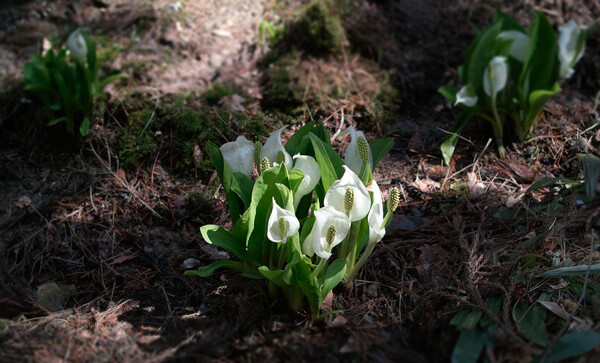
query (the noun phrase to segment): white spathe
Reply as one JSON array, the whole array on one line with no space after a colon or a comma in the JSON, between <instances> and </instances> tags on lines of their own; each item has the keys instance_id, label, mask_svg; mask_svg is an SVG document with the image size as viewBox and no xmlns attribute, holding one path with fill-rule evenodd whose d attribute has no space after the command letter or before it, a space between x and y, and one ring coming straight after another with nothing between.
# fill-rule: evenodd
<instances>
[{"instance_id":1,"label":"white spathe","mask_svg":"<svg viewBox=\"0 0 600 363\"><path fill-rule=\"evenodd\" d=\"M331 206L327 206L314 212L315 221L312 230L306 238L303 244L303 253L309 256L316 254L321 258L328 259L331 255L332 249L340 243L346 236L350 229L350 221L344 213L340 212ZM327 234L331 226L335 226L335 234L330 245L327 241Z\"/></svg>"},{"instance_id":2,"label":"white spathe","mask_svg":"<svg viewBox=\"0 0 600 363\"><path fill-rule=\"evenodd\" d=\"M461 103L468 107L472 107L476 105L478 98L475 93L475 90L471 83L464 86L457 92L455 105L461 104Z\"/></svg>"},{"instance_id":3,"label":"white spathe","mask_svg":"<svg viewBox=\"0 0 600 363\"><path fill-rule=\"evenodd\" d=\"M560 34L558 41L558 56L560 63L560 78L564 80L570 77L574 72L574 66L581 58L585 50L585 42L578 42L582 31L574 20L571 20L559 27Z\"/></svg>"},{"instance_id":4,"label":"white spathe","mask_svg":"<svg viewBox=\"0 0 600 363\"><path fill-rule=\"evenodd\" d=\"M239 136L236 140L222 145L220 148L222 154L225 161L229 166L233 172L239 172L249 177L253 170L254 160L253 161L254 144L243 136Z\"/></svg>"},{"instance_id":5,"label":"white spathe","mask_svg":"<svg viewBox=\"0 0 600 363\"><path fill-rule=\"evenodd\" d=\"M517 30L510 30L501 32L498 36L499 39L513 40L509 49L509 55L517 60L522 63L524 63L526 59L528 51L530 39L525 33Z\"/></svg>"},{"instance_id":6,"label":"white spathe","mask_svg":"<svg viewBox=\"0 0 600 363\"><path fill-rule=\"evenodd\" d=\"M370 195L362 182L354 172L347 166L343 165L345 171L341 179L335 181L328 190L324 198L324 206L332 206L337 210L345 214L345 196L348 188L352 188L354 197L353 204L348 216L350 221L354 222L362 219L368 214L371 204Z\"/></svg>"},{"instance_id":7,"label":"white spathe","mask_svg":"<svg viewBox=\"0 0 600 363\"><path fill-rule=\"evenodd\" d=\"M355 130L353 126L349 126L342 134L349 133L351 136L351 140L345 151L344 161L347 166L357 174L360 172L362 165L362 159L361 159L358 147L358 138L363 137L367 142L367 140L363 132ZM367 164L372 170L373 164L373 160L371 151L369 146L369 156Z\"/></svg>"},{"instance_id":8,"label":"white spathe","mask_svg":"<svg viewBox=\"0 0 600 363\"><path fill-rule=\"evenodd\" d=\"M80 29L77 29L69 36L66 43L67 47L73 55L81 61L85 62L87 57L87 45L83 36L81 33Z\"/></svg>"},{"instance_id":9,"label":"white spathe","mask_svg":"<svg viewBox=\"0 0 600 363\"><path fill-rule=\"evenodd\" d=\"M287 152L283 146L281 141L281 137L282 131L288 126L284 126L271 134L265 143L261 150L260 155L260 160L263 160L264 157L267 157L271 166L277 165L278 156L279 152L282 152L284 156L284 162L288 170L292 169L293 163L292 157Z\"/></svg>"},{"instance_id":10,"label":"white spathe","mask_svg":"<svg viewBox=\"0 0 600 363\"><path fill-rule=\"evenodd\" d=\"M298 232L300 225L298 220L293 212L282 208L277 203L273 197L273 207L268 221L267 238L273 242L278 243L286 242L287 238L292 236ZM282 236L280 222L281 218L285 224L285 234Z\"/></svg>"},{"instance_id":11,"label":"white spathe","mask_svg":"<svg viewBox=\"0 0 600 363\"><path fill-rule=\"evenodd\" d=\"M495 56L489 63L484 72L483 79L483 87L486 94L493 97L506 86L507 81L508 77L508 65L506 57L500 56Z\"/></svg>"},{"instance_id":12,"label":"white spathe","mask_svg":"<svg viewBox=\"0 0 600 363\"><path fill-rule=\"evenodd\" d=\"M296 209L302 197L312 192L319 181L321 176L319 165L313 157L305 155L298 155L293 156L294 162L294 168L303 172L304 176L294 196L294 206Z\"/></svg>"},{"instance_id":13,"label":"white spathe","mask_svg":"<svg viewBox=\"0 0 600 363\"><path fill-rule=\"evenodd\" d=\"M367 218L369 226L369 243L376 243L380 241L384 236L386 232L385 228L381 226L384 220L384 215L383 202L381 192L379 187L374 179L367 188L372 192L373 196L373 201Z\"/></svg>"}]
</instances>

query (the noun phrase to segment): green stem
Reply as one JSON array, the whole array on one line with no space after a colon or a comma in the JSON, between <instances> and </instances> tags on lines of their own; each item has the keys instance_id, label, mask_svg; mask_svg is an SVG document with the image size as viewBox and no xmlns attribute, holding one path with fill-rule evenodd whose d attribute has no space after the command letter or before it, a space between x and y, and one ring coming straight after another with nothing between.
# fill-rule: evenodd
<instances>
[{"instance_id":1,"label":"green stem","mask_svg":"<svg viewBox=\"0 0 600 363\"><path fill-rule=\"evenodd\" d=\"M374 243L368 243L368 244L365 250L356 264L350 271L347 276L345 284L346 287L350 287L352 284L354 278L357 273L362 267L371 254L376 244L376 242Z\"/></svg>"},{"instance_id":2,"label":"green stem","mask_svg":"<svg viewBox=\"0 0 600 363\"><path fill-rule=\"evenodd\" d=\"M327 259L323 258L322 257L318 265L314 271L313 272L312 276L316 278L318 278L319 275L325 266L327 262Z\"/></svg>"},{"instance_id":3,"label":"green stem","mask_svg":"<svg viewBox=\"0 0 600 363\"><path fill-rule=\"evenodd\" d=\"M277 266L277 270L281 270L283 267L283 265L285 257L285 253L286 241L284 241L281 246L280 250L280 254Z\"/></svg>"},{"instance_id":4,"label":"green stem","mask_svg":"<svg viewBox=\"0 0 600 363\"><path fill-rule=\"evenodd\" d=\"M349 238L349 233L342 241L339 246L340 246L338 250L338 259L345 260L346 258L348 248Z\"/></svg>"},{"instance_id":5,"label":"green stem","mask_svg":"<svg viewBox=\"0 0 600 363\"><path fill-rule=\"evenodd\" d=\"M359 174L358 173L359 179L361 179L362 180L364 172L365 172L366 166L366 162L362 162L361 168Z\"/></svg>"},{"instance_id":6,"label":"green stem","mask_svg":"<svg viewBox=\"0 0 600 363\"><path fill-rule=\"evenodd\" d=\"M353 268L356 258L357 251L358 245L358 236L360 231L360 227L361 221L355 221L357 222L352 222L352 224L349 235L349 245L348 243L349 248L348 253L346 257L347 271Z\"/></svg>"},{"instance_id":7,"label":"green stem","mask_svg":"<svg viewBox=\"0 0 600 363\"><path fill-rule=\"evenodd\" d=\"M501 159L505 159L505 150L503 144L503 124L500 118L497 110L496 101L496 96L497 96L492 87L492 96L491 98L492 110L495 122L496 123L492 122L493 131L498 150Z\"/></svg>"}]
</instances>

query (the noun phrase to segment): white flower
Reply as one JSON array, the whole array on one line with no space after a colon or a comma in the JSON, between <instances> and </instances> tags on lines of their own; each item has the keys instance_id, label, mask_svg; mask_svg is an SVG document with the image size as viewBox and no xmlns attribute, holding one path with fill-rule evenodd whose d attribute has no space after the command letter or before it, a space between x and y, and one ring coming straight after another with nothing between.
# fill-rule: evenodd
<instances>
[{"instance_id":1,"label":"white flower","mask_svg":"<svg viewBox=\"0 0 600 363\"><path fill-rule=\"evenodd\" d=\"M497 56L491 59L489 64L486 68L484 72L483 84L484 90L486 94L493 97L506 86L508 75L508 65L505 57L501 56Z\"/></svg>"},{"instance_id":2,"label":"white flower","mask_svg":"<svg viewBox=\"0 0 600 363\"><path fill-rule=\"evenodd\" d=\"M344 158L344 161L347 166L357 174L360 172L363 162L361 158L358 143L358 139L363 138L366 142L366 137L362 131L356 131L353 126L349 126L343 133L349 133L351 136L351 140L348 146L347 146ZM368 148L369 153L367 164L372 169L373 161L372 154L370 148Z\"/></svg>"},{"instance_id":3,"label":"white flower","mask_svg":"<svg viewBox=\"0 0 600 363\"><path fill-rule=\"evenodd\" d=\"M343 165L345 172L341 179L335 181L325 195L324 202L324 206L332 206L337 210L348 215L349 218L352 222L360 220L368 214L371 202L369 194L363 183L351 169L345 165Z\"/></svg>"},{"instance_id":4,"label":"white flower","mask_svg":"<svg viewBox=\"0 0 600 363\"><path fill-rule=\"evenodd\" d=\"M327 206L314 212L315 222L311 231L304 242L303 247L303 252L310 257L316 253L320 258L328 259L331 255L332 248L336 246L345 238L349 231L350 227L350 221L344 213L340 212L331 206Z\"/></svg>"},{"instance_id":5,"label":"white flower","mask_svg":"<svg viewBox=\"0 0 600 363\"><path fill-rule=\"evenodd\" d=\"M524 33L520 31L516 30L508 30L500 33L497 38L502 39L512 40L509 50L509 55L511 56L523 64L525 61L527 56L529 45L529 37Z\"/></svg>"},{"instance_id":6,"label":"white flower","mask_svg":"<svg viewBox=\"0 0 600 363\"><path fill-rule=\"evenodd\" d=\"M457 92L455 106L461 103L468 107L472 107L476 105L478 98L475 93L475 90L471 83L464 86Z\"/></svg>"},{"instance_id":7,"label":"white flower","mask_svg":"<svg viewBox=\"0 0 600 363\"><path fill-rule=\"evenodd\" d=\"M380 241L384 236L386 232L384 227L383 229L381 225L383 224L384 218L383 202L380 189L377 184L374 179L367 188L373 193L373 201L367 218L369 226L369 243L375 243Z\"/></svg>"},{"instance_id":8,"label":"white flower","mask_svg":"<svg viewBox=\"0 0 600 363\"><path fill-rule=\"evenodd\" d=\"M87 46L84 38L80 30L81 29L77 29L69 36L66 44L68 48L75 57L82 61L85 61L87 56Z\"/></svg>"},{"instance_id":9,"label":"white flower","mask_svg":"<svg viewBox=\"0 0 600 363\"><path fill-rule=\"evenodd\" d=\"M228 142L220 147L221 152L225 161L229 166L233 172L239 172L249 177L253 170L253 166L254 162L253 158L254 148L254 144L243 136L238 136L235 142Z\"/></svg>"},{"instance_id":10,"label":"white flower","mask_svg":"<svg viewBox=\"0 0 600 363\"><path fill-rule=\"evenodd\" d=\"M574 72L573 68L575 65L583 55L585 48L585 43L581 38L580 40L582 30L580 29L575 21L571 20L569 22L559 27L560 33L558 41L559 50L558 52L558 56L560 63L560 79L568 79Z\"/></svg>"},{"instance_id":11,"label":"white flower","mask_svg":"<svg viewBox=\"0 0 600 363\"><path fill-rule=\"evenodd\" d=\"M318 183L320 179L320 169L317 162L313 157L304 155L296 155L293 157L294 161L294 169L298 169L304 173L304 177L300 183L294 196L294 206L296 209L302 197L312 192L315 187Z\"/></svg>"},{"instance_id":12,"label":"white flower","mask_svg":"<svg viewBox=\"0 0 600 363\"><path fill-rule=\"evenodd\" d=\"M273 133L267 140L261 150L260 155L261 160L265 157L267 157L271 166L281 164L280 159L283 155L283 161L285 164L287 169L290 170L293 164L292 157L285 150L282 144L281 139L281 132L288 126L284 126Z\"/></svg>"},{"instance_id":13,"label":"white flower","mask_svg":"<svg viewBox=\"0 0 600 363\"><path fill-rule=\"evenodd\" d=\"M270 241L278 243L285 242L287 238L292 236L298 232L300 224L293 212L279 207L274 198L273 199L273 207L268 222L267 236Z\"/></svg>"}]
</instances>

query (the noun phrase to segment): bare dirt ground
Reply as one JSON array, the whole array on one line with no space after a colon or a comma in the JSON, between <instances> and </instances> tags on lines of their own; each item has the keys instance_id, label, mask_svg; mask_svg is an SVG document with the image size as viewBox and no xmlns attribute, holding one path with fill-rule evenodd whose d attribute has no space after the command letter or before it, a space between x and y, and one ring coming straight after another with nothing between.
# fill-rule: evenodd
<instances>
[{"instance_id":1,"label":"bare dirt ground","mask_svg":"<svg viewBox=\"0 0 600 363\"><path fill-rule=\"evenodd\" d=\"M597 33L588 38L586 54L561 93L550 101L531 141L509 144L506 161L497 158L494 146L474 122L464 133L451 166L443 167L438 147L457 114L435 91L440 85L457 81L456 69L476 29L486 26L497 7L527 24L538 9L556 26L572 18L588 28L600 22L600 7L596 2L504 1L355 1L349 13L340 12L347 38L343 49L334 54L318 54L305 49L291 49L285 92L297 92L293 111L282 111L288 104L270 103L276 63L264 64L270 50L257 31L262 19L278 24L302 2L221 0L213 1L66 0L54 2L0 2L0 78L6 91L0 109L0 361L308 361L448 361L460 332L450 321L461 309L480 309L494 321L493 348L484 353L489 361L529 361L544 349L526 337L511 314L518 302L532 308L542 292L570 313L580 294L583 281L544 277L541 273L568 260L580 265L587 262L600 211L596 202L582 206L571 193L561 198L551 186L526 194L528 186L545 177L582 178L582 168L576 153L598 154L600 131L597 127L600 84L600 39ZM269 302L263 281L247 280L227 270L203 279L183 276L185 269L230 256L203 242L198 227L208 223L227 224L228 217L214 172L204 166L203 139L223 143L240 134L261 137L283 123L292 123L292 130L312 119L321 119L332 134L343 128L341 118L366 131L369 138L395 137L395 145L374 173L382 188L401 187L403 201L387 233L351 289L336 288L331 308L343 310L345 314L312 323L308 314L292 315L281 302ZM59 131L50 131L18 79L24 62L45 47L44 39L54 32L63 38L78 26L97 34L106 70L119 69L130 77L107 88L109 95L89 137L67 147ZM156 146L135 164L123 166L122 129L133 129L135 115L145 111L158 117L151 141ZM198 130L191 142L195 162L184 163L177 137L186 109L209 116L206 131ZM588 294L577 315L579 325L599 332L600 280L591 277ZM210 104L201 93L222 82L234 92ZM550 315L546 322L549 335L556 334L565 320ZM493 313L485 303L497 297L502 305ZM167 101L174 96L186 95L182 104ZM599 359L597 348L583 359ZM379 98L390 85L393 97ZM335 143L343 151L347 139ZM244 122L260 118L259 126Z\"/></svg>"}]
</instances>

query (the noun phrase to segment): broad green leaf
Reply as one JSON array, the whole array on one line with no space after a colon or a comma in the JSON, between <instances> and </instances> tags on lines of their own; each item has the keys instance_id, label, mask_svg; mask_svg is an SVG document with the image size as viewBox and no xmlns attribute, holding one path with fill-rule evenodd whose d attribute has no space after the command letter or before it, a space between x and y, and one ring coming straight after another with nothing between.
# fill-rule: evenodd
<instances>
[{"instance_id":1,"label":"broad green leaf","mask_svg":"<svg viewBox=\"0 0 600 363\"><path fill-rule=\"evenodd\" d=\"M449 165L455 150L456 145L459 139L459 136L462 130L469 120L472 118L473 114L470 110L464 110L460 112L455 123L450 127L449 132L451 133L441 145L440 147L445 164Z\"/></svg>"},{"instance_id":2,"label":"broad green leaf","mask_svg":"<svg viewBox=\"0 0 600 363\"><path fill-rule=\"evenodd\" d=\"M554 185L560 183L569 186L576 186L581 184L579 180L568 178L544 178L531 185L526 191L527 194L537 189L550 185Z\"/></svg>"},{"instance_id":3,"label":"broad green leaf","mask_svg":"<svg viewBox=\"0 0 600 363\"><path fill-rule=\"evenodd\" d=\"M548 271L544 273L544 276L585 276L589 265L577 265L579 266L565 267L559 268ZM600 274L600 264L592 264L590 267L590 275L596 275Z\"/></svg>"},{"instance_id":4,"label":"broad green leaf","mask_svg":"<svg viewBox=\"0 0 600 363\"><path fill-rule=\"evenodd\" d=\"M525 100L529 100L529 94L538 90L551 90L558 77L557 73L559 68L556 66L557 40L553 28L546 18L540 13L536 11L536 17L530 27L529 34L530 39L529 52L524 64L522 72L518 81L522 94L521 98Z\"/></svg>"},{"instance_id":5,"label":"broad green leaf","mask_svg":"<svg viewBox=\"0 0 600 363\"><path fill-rule=\"evenodd\" d=\"M85 117L80 126L79 130L81 135L86 137L90 130L90 121L88 117Z\"/></svg>"},{"instance_id":6,"label":"broad green leaf","mask_svg":"<svg viewBox=\"0 0 600 363\"><path fill-rule=\"evenodd\" d=\"M222 267L229 268L238 272L243 272L246 270L246 266L245 262L241 261L224 260L220 260L212 263L210 265L197 267L197 270L188 270L184 272L185 275L190 276L207 277L213 274L215 270Z\"/></svg>"},{"instance_id":7,"label":"broad green leaf","mask_svg":"<svg viewBox=\"0 0 600 363\"><path fill-rule=\"evenodd\" d=\"M231 180L231 190L239 197L243 204L243 209L246 210L250 206L251 200L251 193L254 183L247 176L242 173L238 172L232 172L233 177Z\"/></svg>"},{"instance_id":8,"label":"broad green leaf","mask_svg":"<svg viewBox=\"0 0 600 363\"><path fill-rule=\"evenodd\" d=\"M347 268L346 263L344 260L337 259L331 263L327 269L321 292L321 298L324 299L327 295L343 278Z\"/></svg>"},{"instance_id":9,"label":"broad green leaf","mask_svg":"<svg viewBox=\"0 0 600 363\"><path fill-rule=\"evenodd\" d=\"M577 154L578 159L582 162L584 171L584 175L586 196L591 199L595 197L596 195L597 180L600 175L600 158L597 157L591 154Z\"/></svg>"},{"instance_id":10,"label":"broad green leaf","mask_svg":"<svg viewBox=\"0 0 600 363\"><path fill-rule=\"evenodd\" d=\"M474 49L468 62L468 68L465 69L466 73L466 80L463 84L471 84L475 87L475 92L481 99L485 94L483 87L483 79L484 71L488 65L491 59L495 56L494 51L494 46L497 37L501 30L502 23L496 23L483 31Z\"/></svg>"},{"instance_id":11,"label":"broad green leaf","mask_svg":"<svg viewBox=\"0 0 600 363\"><path fill-rule=\"evenodd\" d=\"M547 340L547 334L544 320L546 311L542 309L537 305L531 308L523 302L518 302L513 309L512 314L515 321L521 333L527 338L533 342L541 346L546 346Z\"/></svg>"},{"instance_id":12,"label":"broad green leaf","mask_svg":"<svg viewBox=\"0 0 600 363\"><path fill-rule=\"evenodd\" d=\"M246 243L249 257L257 261L261 261L261 265L267 265L271 249L271 243L265 243L267 240L266 235L269 213L272 207L272 198L275 198L277 202L283 204L280 191L276 184L282 184L289 188L288 174L284 163L262 173L256 181L252 190L252 194L248 217L248 229Z\"/></svg>"},{"instance_id":13,"label":"broad green leaf","mask_svg":"<svg viewBox=\"0 0 600 363\"><path fill-rule=\"evenodd\" d=\"M454 316L450 323L452 325L454 325L461 330L468 330L474 328L480 320L482 316L482 311L478 309L466 309L460 311L456 314Z\"/></svg>"},{"instance_id":14,"label":"broad green leaf","mask_svg":"<svg viewBox=\"0 0 600 363\"><path fill-rule=\"evenodd\" d=\"M224 161L221 151L214 143L210 142L207 145L211 158L224 189L229 210L233 225L235 225L237 221L246 209L244 205L244 201L240 198L238 194L232 190L233 177L233 173L229 167ZM239 187L237 191L241 191Z\"/></svg>"},{"instance_id":15,"label":"broad green leaf","mask_svg":"<svg viewBox=\"0 0 600 363\"><path fill-rule=\"evenodd\" d=\"M324 189L328 190L332 183L338 179L338 175L334 166L329 156L327 149L332 147L325 145L314 133L309 133L309 137L311 141L314 151L315 155L315 159L319 166L321 173L321 180L323 184Z\"/></svg>"},{"instance_id":16,"label":"broad green leaf","mask_svg":"<svg viewBox=\"0 0 600 363\"><path fill-rule=\"evenodd\" d=\"M453 350L451 359L452 363L476 363L484 347L486 334L475 327L474 329L465 330L461 333Z\"/></svg>"},{"instance_id":17,"label":"broad green leaf","mask_svg":"<svg viewBox=\"0 0 600 363\"><path fill-rule=\"evenodd\" d=\"M289 285L284 281L283 276L284 271L282 270L271 270L266 266L261 266L257 269L262 275L275 284L280 287L285 288Z\"/></svg>"},{"instance_id":18,"label":"broad green leaf","mask_svg":"<svg viewBox=\"0 0 600 363\"><path fill-rule=\"evenodd\" d=\"M456 94L457 94L459 90L457 87L449 86L441 86L443 87L439 87L437 91L448 100L453 104L456 102Z\"/></svg>"},{"instance_id":19,"label":"broad green leaf","mask_svg":"<svg viewBox=\"0 0 600 363\"><path fill-rule=\"evenodd\" d=\"M305 175L301 170L297 169L293 169L289 171L290 188L291 190L295 195L297 189Z\"/></svg>"},{"instance_id":20,"label":"broad green leaf","mask_svg":"<svg viewBox=\"0 0 600 363\"><path fill-rule=\"evenodd\" d=\"M528 133L530 133L535 125L536 121L538 120L539 116L548 100L554 95L559 92L561 89L558 83L554 83L551 90L539 90L535 91L530 94L529 99L528 106L525 112L525 118L524 123L521 130L518 130L519 136L521 140L524 140Z\"/></svg>"},{"instance_id":21,"label":"broad green leaf","mask_svg":"<svg viewBox=\"0 0 600 363\"><path fill-rule=\"evenodd\" d=\"M548 363L556 362L575 357L586 353L597 347L600 343L600 334L594 331L588 330L586 331L580 331L567 334L560 338L552 348L552 350L546 361Z\"/></svg>"},{"instance_id":22,"label":"broad green leaf","mask_svg":"<svg viewBox=\"0 0 600 363\"><path fill-rule=\"evenodd\" d=\"M493 297L486 300L486 305L490 310L493 314L498 314L499 311L502 304L502 302L501 298L497 297ZM484 328L494 323L494 319L487 315L485 315L481 317L480 321L480 325L483 329Z\"/></svg>"},{"instance_id":23,"label":"broad green leaf","mask_svg":"<svg viewBox=\"0 0 600 363\"><path fill-rule=\"evenodd\" d=\"M496 10L494 15L493 22L494 23L502 22L502 31L511 30L517 30L526 33L525 29L512 17L502 11Z\"/></svg>"},{"instance_id":24,"label":"broad green leaf","mask_svg":"<svg viewBox=\"0 0 600 363\"><path fill-rule=\"evenodd\" d=\"M373 166L372 164L373 170L378 163L389 151L392 147L394 142L394 138L389 138L385 139L380 139L369 142L369 146L371 150L373 159Z\"/></svg>"},{"instance_id":25,"label":"broad green leaf","mask_svg":"<svg viewBox=\"0 0 600 363\"><path fill-rule=\"evenodd\" d=\"M201 233L206 242L223 248L237 256L241 260L247 260L247 253L245 248L244 241L236 240L231 232L217 225L205 225L200 228ZM255 263L257 261L251 261Z\"/></svg>"},{"instance_id":26,"label":"broad green leaf","mask_svg":"<svg viewBox=\"0 0 600 363\"><path fill-rule=\"evenodd\" d=\"M288 140L284 148L292 156L298 153L304 154L303 150L297 150L300 144L305 135L306 135L314 129L315 122L311 121L296 131Z\"/></svg>"}]
</instances>

